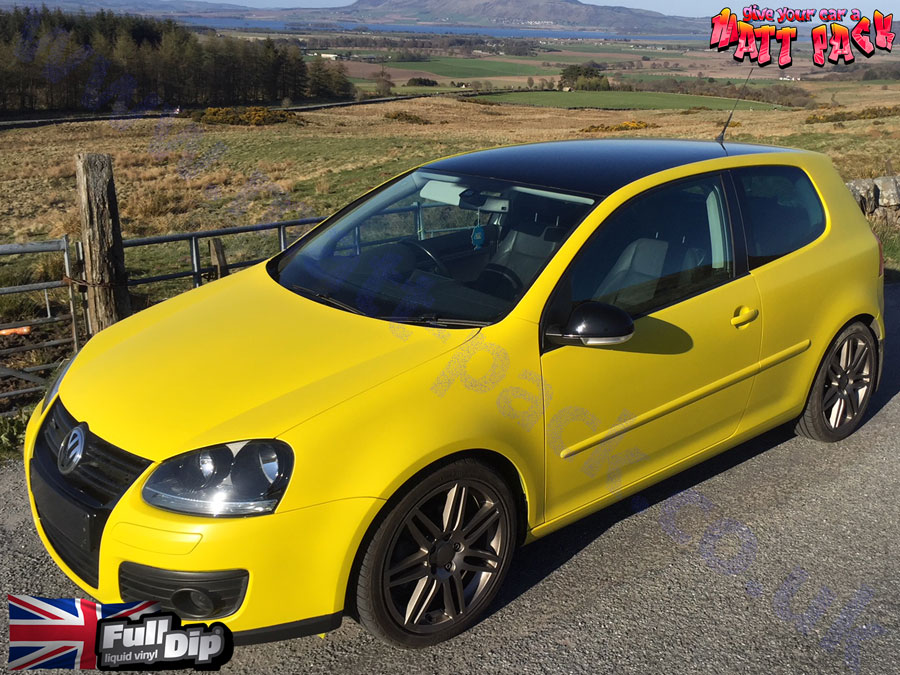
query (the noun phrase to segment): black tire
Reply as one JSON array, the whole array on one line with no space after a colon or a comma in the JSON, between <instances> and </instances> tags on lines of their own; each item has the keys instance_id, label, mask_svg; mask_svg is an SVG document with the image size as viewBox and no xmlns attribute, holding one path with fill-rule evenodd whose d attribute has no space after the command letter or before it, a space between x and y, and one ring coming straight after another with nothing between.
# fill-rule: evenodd
<instances>
[{"instance_id":1,"label":"black tire","mask_svg":"<svg viewBox=\"0 0 900 675\"><path fill-rule=\"evenodd\" d=\"M798 434L822 442L836 442L844 439L854 432L862 422L872 395L877 365L877 348L870 330L862 322L853 322L843 329L833 341L826 352L816 374L803 414L798 418L795 429Z\"/></svg>"},{"instance_id":2,"label":"black tire","mask_svg":"<svg viewBox=\"0 0 900 675\"><path fill-rule=\"evenodd\" d=\"M356 592L356 610L361 624L376 636L393 645L408 648L419 648L434 645L461 633L477 622L496 595L510 566L517 539L516 500L503 478L487 466L472 459L462 459L443 466L424 476L413 480L398 494L369 542L359 567Z\"/></svg>"}]
</instances>

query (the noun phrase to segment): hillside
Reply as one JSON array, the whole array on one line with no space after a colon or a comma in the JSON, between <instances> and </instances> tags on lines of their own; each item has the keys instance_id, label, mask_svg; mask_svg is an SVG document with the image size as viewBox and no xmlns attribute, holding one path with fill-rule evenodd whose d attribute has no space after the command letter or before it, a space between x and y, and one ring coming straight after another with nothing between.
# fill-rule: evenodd
<instances>
[{"instance_id":1,"label":"hillside","mask_svg":"<svg viewBox=\"0 0 900 675\"><path fill-rule=\"evenodd\" d=\"M590 5L576 0L359 0L351 5L321 9L287 8L257 9L234 3L208 2L201 0L44 0L51 9L60 8L68 12L94 12L104 9L125 13L176 18L180 16L241 18L246 19L275 19L318 22L343 21L374 24L379 23L494 26L590 29L624 34L706 34L709 29L709 19L672 17L657 12L623 7ZM0 0L0 7L9 8L23 5L22 0Z\"/></svg>"},{"instance_id":2,"label":"hillside","mask_svg":"<svg viewBox=\"0 0 900 675\"><path fill-rule=\"evenodd\" d=\"M122 13L156 16L173 16L195 14L229 13L233 15L240 15L254 11L248 7L237 4L214 2L206 2L202 0L47 0L43 2L24 2L20 0L0 0L0 8L7 9L30 6L36 8L43 4L52 9L59 8L65 12L76 13L80 11L92 13L102 10L110 10Z\"/></svg>"},{"instance_id":3,"label":"hillside","mask_svg":"<svg viewBox=\"0 0 900 675\"><path fill-rule=\"evenodd\" d=\"M352 5L343 9L345 14L350 14L361 20L374 19L406 22L410 21L471 24L516 25L537 24L596 29L625 33L702 33L708 30L708 20L696 18L675 18L651 11L615 6L603 6L586 4L576 0L358 0Z\"/></svg>"}]
</instances>

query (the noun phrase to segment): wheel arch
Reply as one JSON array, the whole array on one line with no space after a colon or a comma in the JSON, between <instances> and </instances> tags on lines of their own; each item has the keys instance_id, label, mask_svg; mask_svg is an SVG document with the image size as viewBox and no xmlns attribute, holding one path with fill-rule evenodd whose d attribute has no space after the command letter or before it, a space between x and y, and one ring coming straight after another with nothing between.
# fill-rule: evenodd
<instances>
[{"instance_id":1,"label":"wheel arch","mask_svg":"<svg viewBox=\"0 0 900 675\"><path fill-rule=\"evenodd\" d=\"M877 390L879 383L881 368L882 355L879 349L880 344L883 339L881 328L875 316L867 312L863 312L854 316L845 322L834 334L820 357L820 362L838 335L851 324L857 322L861 323L868 328L875 342L876 347L875 354L876 363L873 390Z\"/></svg>"},{"instance_id":2,"label":"wheel arch","mask_svg":"<svg viewBox=\"0 0 900 675\"><path fill-rule=\"evenodd\" d=\"M851 324L857 322L863 323L870 331L877 345L879 341L880 328L874 315L866 312L861 312L847 319L833 331L827 341L823 343L821 349L818 350L815 368L808 378L804 402L808 401L810 395L813 387L818 370L821 366L823 360L837 337ZM876 353L876 358L880 359L880 355Z\"/></svg>"},{"instance_id":3,"label":"wheel arch","mask_svg":"<svg viewBox=\"0 0 900 675\"><path fill-rule=\"evenodd\" d=\"M517 538L517 545L524 543L528 530L528 499L524 475L511 459L498 451L480 448L473 448L448 454L413 472L392 494L381 506L369 523L364 534L357 547L346 583L344 606L344 614L358 620L355 592L359 569L363 557L375 533L390 510L421 477L438 469L461 459L473 459L495 470L504 481L516 500Z\"/></svg>"},{"instance_id":4,"label":"wheel arch","mask_svg":"<svg viewBox=\"0 0 900 675\"><path fill-rule=\"evenodd\" d=\"M877 390L880 378L882 355L879 349L881 343L881 329L875 316L867 312L861 312L844 321L832 334L830 338L824 345L817 356L816 366L808 380L803 410L805 411L813 394L817 376L824 360L835 341L847 327L855 323L861 323L868 329L876 345L875 354L876 363L873 390ZM796 420L797 424L803 418L804 411Z\"/></svg>"},{"instance_id":5,"label":"wheel arch","mask_svg":"<svg viewBox=\"0 0 900 675\"><path fill-rule=\"evenodd\" d=\"M876 343L876 363L875 376L873 384L874 392L878 390L883 375L884 355L884 342L885 336L881 324L878 319L870 314L864 314L857 317L860 321L864 321L871 331Z\"/></svg>"}]
</instances>

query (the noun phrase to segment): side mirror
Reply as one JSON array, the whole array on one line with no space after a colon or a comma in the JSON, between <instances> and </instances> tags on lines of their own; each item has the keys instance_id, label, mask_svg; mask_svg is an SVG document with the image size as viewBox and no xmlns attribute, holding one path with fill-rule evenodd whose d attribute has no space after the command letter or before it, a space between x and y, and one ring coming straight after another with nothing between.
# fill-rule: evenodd
<instances>
[{"instance_id":1,"label":"side mirror","mask_svg":"<svg viewBox=\"0 0 900 675\"><path fill-rule=\"evenodd\" d=\"M585 302L575 308L572 312L565 327L560 330L558 326L549 326L545 335L549 342L556 345L593 346L604 346L620 344L629 340L634 332L634 324L630 315L622 309L608 304L596 302Z\"/></svg>"}]
</instances>

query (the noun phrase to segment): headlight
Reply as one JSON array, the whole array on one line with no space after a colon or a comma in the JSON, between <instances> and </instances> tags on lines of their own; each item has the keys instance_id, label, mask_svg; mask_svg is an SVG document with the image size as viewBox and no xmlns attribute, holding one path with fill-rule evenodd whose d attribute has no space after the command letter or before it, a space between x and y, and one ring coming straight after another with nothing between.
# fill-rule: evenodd
<instances>
[{"instance_id":1,"label":"headlight","mask_svg":"<svg viewBox=\"0 0 900 675\"><path fill-rule=\"evenodd\" d=\"M57 394L62 381L66 373L74 360L74 358L70 359L62 366L52 384L45 395L42 406L41 411L43 413Z\"/></svg>"},{"instance_id":2,"label":"headlight","mask_svg":"<svg viewBox=\"0 0 900 675\"><path fill-rule=\"evenodd\" d=\"M163 462L152 474L143 488L142 495L146 502L159 508L182 513L210 516L241 516L265 514L274 511L286 488L293 465L293 452L287 444L274 440L252 440L209 447L187 453Z\"/></svg>"}]
</instances>

